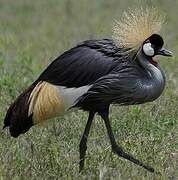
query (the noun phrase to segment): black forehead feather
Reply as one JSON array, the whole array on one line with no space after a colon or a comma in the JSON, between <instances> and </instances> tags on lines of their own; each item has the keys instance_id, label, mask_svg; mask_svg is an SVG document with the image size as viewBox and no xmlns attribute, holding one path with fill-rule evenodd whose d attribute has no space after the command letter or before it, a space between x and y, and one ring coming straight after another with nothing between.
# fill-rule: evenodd
<instances>
[{"instance_id":1,"label":"black forehead feather","mask_svg":"<svg viewBox=\"0 0 178 180\"><path fill-rule=\"evenodd\" d=\"M164 43L163 39L160 35L156 34L151 35L149 38L148 38L151 44L155 46L156 47L161 48L162 47Z\"/></svg>"}]
</instances>

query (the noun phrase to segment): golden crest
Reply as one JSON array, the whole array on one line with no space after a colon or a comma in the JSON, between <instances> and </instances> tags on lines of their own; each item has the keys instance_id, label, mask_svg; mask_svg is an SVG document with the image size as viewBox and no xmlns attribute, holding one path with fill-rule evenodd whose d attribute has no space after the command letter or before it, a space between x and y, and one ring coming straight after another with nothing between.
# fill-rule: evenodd
<instances>
[{"instance_id":1,"label":"golden crest","mask_svg":"<svg viewBox=\"0 0 178 180\"><path fill-rule=\"evenodd\" d=\"M131 51L138 51L139 48L145 40L155 33L158 34L160 31L165 18L164 17L157 9L153 7L149 8L148 7L146 8L141 7L134 9L130 9L126 12L124 12L122 17L120 21L116 21L114 26L113 29L113 39L118 47L123 48L124 48L130 52Z\"/></svg>"}]
</instances>

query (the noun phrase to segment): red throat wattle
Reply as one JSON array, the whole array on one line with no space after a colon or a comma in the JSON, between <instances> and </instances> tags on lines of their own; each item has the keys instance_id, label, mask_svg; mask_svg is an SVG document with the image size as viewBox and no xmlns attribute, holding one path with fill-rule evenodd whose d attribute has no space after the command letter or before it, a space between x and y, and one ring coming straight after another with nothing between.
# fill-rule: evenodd
<instances>
[{"instance_id":1,"label":"red throat wattle","mask_svg":"<svg viewBox=\"0 0 178 180\"><path fill-rule=\"evenodd\" d=\"M154 58L150 58L149 62L155 66L157 66L158 63L157 60L152 59Z\"/></svg>"}]
</instances>

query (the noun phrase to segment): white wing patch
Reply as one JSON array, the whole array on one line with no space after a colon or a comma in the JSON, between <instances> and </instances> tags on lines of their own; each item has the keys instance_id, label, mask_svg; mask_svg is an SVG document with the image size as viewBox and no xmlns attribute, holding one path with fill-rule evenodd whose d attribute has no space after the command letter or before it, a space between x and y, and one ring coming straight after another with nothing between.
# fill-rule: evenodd
<instances>
[{"instance_id":1,"label":"white wing patch","mask_svg":"<svg viewBox=\"0 0 178 180\"><path fill-rule=\"evenodd\" d=\"M91 86L92 85L85 85L87 86L83 86L78 88L68 88L64 86L55 86L59 89L60 95L64 104L66 110L67 110L71 107L75 105L77 103L77 99L87 92Z\"/></svg>"}]
</instances>

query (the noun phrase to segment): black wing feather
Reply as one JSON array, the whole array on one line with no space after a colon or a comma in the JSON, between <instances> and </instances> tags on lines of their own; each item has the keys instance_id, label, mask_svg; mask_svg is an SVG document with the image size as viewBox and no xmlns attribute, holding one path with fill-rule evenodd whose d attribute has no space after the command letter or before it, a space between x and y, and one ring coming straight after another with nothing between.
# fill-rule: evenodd
<instances>
[{"instance_id":1,"label":"black wing feather","mask_svg":"<svg viewBox=\"0 0 178 180\"><path fill-rule=\"evenodd\" d=\"M66 52L54 60L40 76L37 81L39 81L43 80L53 84L58 85L69 87L80 87L86 85L92 84L94 82L99 78L107 74L112 71L115 66L120 62L116 61L117 58L114 55L118 49L111 40L104 39L106 40L92 40L86 41L79 45Z\"/></svg>"}]
</instances>

